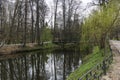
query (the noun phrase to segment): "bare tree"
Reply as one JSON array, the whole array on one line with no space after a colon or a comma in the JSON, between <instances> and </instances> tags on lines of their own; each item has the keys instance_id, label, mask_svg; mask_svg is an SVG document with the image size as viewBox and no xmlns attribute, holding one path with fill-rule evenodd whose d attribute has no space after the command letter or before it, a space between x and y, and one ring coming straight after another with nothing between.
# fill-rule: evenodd
<instances>
[{"instance_id":1,"label":"bare tree","mask_svg":"<svg viewBox=\"0 0 120 80\"><path fill-rule=\"evenodd\" d=\"M17 14L17 10L19 2L18 0L15 2L15 7L12 19L10 27L9 36L8 40L8 44L9 44L13 41L12 40L13 36L12 38L13 33L13 29L15 22L15 18Z\"/></svg>"},{"instance_id":2,"label":"bare tree","mask_svg":"<svg viewBox=\"0 0 120 80\"><path fill-rule=\"evenodd\" d=\"M40 22L41 26L40 35L41 35L40 42L44 43L43 42L42 39L43 31L44 27L45 29L45 20L46 14L48 10L48 8L45 2L45 0L41 0L40 3L41 4L40 9Z\"/></svg>"},{"instance_id":3,"label":"bare tree","mask_svg":"<svg viewBox=\"0 0 120 80\"><path fill-rule=\"evenodd\" d=\"M40 14L39 9L39 0L36 0L36 29L37 33L36 31L37 35L37 42L39 46L40 44L40 30L39 21L40 23L39 18Z\"/></svg>"},{"instance_id":4,"label":"bare tree","mask_svg":"<svg viewBox=\"0 0 120 80\"><path fill-rule=\"evenodd\" d=\"M66 42L65 40L65 36L66 26L66 8L65 4L66 6L65 0L63 0L62 3L63 15L63 41Z\"/></svg>"},{"instance_id":5,"label":"bare tree","mask_svg":"<svg viewBox=\"0 0 120 80\"><path fill-rule=\"evenodd\" d=\"M26 46L26 42L27 30L27 17L28 5L28 0L25 0L25 20L24 25L25 23L24 28L24 39L23 46L25 47Z\"/></svg>"},{"instance_id":6,"label":"bare tree","mask_svg":"<svg viewBox=\"0 0 120 80\"><path fill-rule=\"evenodd\" d=\"M56 28L57 24L56 19L57 15L58 5L59 0L54 0L54 39L55 41L56 33Z\"/></svg>"},{"instance_id":7,"label":"bare tree","mask_svg":"<svg viewBox=\"0 0 120 80\"><path fill-rule=\"evenodd\" d=\"M31 24L32 22L31 29L31 41L33 44L34 40L34 19L33 10L34 12L33 7L34 7L33 3L34 1L33 0L29 0L30 7L31 11Z\"/></svg>"}]
</instances>

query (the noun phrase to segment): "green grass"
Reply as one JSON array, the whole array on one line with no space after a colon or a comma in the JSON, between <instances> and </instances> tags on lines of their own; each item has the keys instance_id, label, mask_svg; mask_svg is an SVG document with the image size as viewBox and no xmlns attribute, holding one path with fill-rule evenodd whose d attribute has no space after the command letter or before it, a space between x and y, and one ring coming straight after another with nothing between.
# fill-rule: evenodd
<instances>
[{"instance_id":1,"label":"green grass","mask_svg":"<svg viewBox=\"0 0 120 80\"><path fill-rule=\"evenodd\" d=\"M41 47L44 49L52 48L56 48L60 46L57 45L52 43L47 43L49 44L45 44Z\"/></svg>"},{"instance_id":2,"label":"green grass","mask_svg":"<svg viewBox=\"0 0 120 80\"><path fill-rule=\"evenodd\" d=\"M83 60L84 63L72 73L68 76L67 80L78 80L81 76L92 68L97 64L101 62L104 58L102 55L101 51L102 52L101 50L100 52L100 50L96 48L97 49L93 49L93 53L88 55L89 56L86 56Z\"/></svg>"},{"instance_id":3,"label":"green grass","mask_svg":"<svg viewBox=\"0 0 120 80\"><path fill-rule=\"evenodd\" d=\"M21 47L19 50L15 51L16 53L27 52L36 51L41 50L52 49L50 50L58 48L58 46L52 43L47 43L49 44L40 45L42 46L35 45L34 47L30 47L26 46L27 47ZM14 52L13 51L13 53L14 53Z\"/></svg>"}]
</instances>

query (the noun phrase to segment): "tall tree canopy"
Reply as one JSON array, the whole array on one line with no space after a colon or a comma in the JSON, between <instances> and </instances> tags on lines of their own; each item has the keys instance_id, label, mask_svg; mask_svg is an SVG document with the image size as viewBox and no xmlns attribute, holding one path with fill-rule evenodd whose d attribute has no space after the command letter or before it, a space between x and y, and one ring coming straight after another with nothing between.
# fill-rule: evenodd
<instances>
[{"instance_id":1,"label":"tall tree canopy","mask_svg":"<svg viewBox=\"0 0 120 80\"><path fill-rule=\"evenodd\" d=\"M83 42L87 42L89 44L84 44L84 47L87 47L93 45L97 45L101 47L99 48L104 48L105 46L106 39L110 38L110 34L113 32L111 32L114 28L115 30L116 25L118 24L119 20L120 12L119 14L120 9L119 4L117 2L111 1L105 6L107 7L97 9L98 10L93 10L91 15L87 18L84 20L84 24L82 28L82 40Z\"/></svg>"}]
</instances>

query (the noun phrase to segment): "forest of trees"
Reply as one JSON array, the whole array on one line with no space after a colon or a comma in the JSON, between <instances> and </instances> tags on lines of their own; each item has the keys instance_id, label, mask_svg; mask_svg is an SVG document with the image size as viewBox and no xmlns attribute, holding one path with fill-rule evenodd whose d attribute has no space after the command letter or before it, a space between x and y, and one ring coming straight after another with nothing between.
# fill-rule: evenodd
<instances>
[{"instance_id":1,"label":"forest of trees","mask_svg":"<svg viewBox=\"0 0 120 80\"><path fill-rule=\"evenodd\" d=\"M90 7L92 6L96 6L96 8L92 10L89 16L84 18L81 16L82 12L82 10L80 13L81 7L81 1L75 0L53 0L54 5L52 9L54 13L52 13L50 21L48 22L46 17L51 15L47 15L50 13L48 5L45 0L17 0L13 1L9 0L0 0L0 40L1 44L3 42L7 44L15 44L22 43L24 47L27 43L36 43L40 46L41 42L50 41L62 41L66 42L66 43L75 41L78 42L85 42L85 44L81 44L85 49L91 46L96 45L101 46L99 47L104 48L105 46L106 39L110 38L119 39L119 33L120 29L119 24L119 10L120 12L119 5L119 0L96 0L90 3Z\"/></svg>"},{"instance_id":2,"label":"forest of trees","mask_svg":"<svg viewBox=\"0 0 120 80\"><path fill-rule=\"evenodd\" d=\"M93 5L97 5L97 7L98 5L97 10L93 10L89 17L85 19L84 23L82 27L82 36L81 41L83 41L87 43L82 45L83 46L85 46L81 48L83 49L87 49L88 51L88 52L95 46L99 46L101 50L102 49L105 49L107 44L108 47L108 44L109 40L114 39L119 40L120 38L120 26L119 21L120 23L119 19L120 13L119 0L113 0L115 1L111 0L112 1L106 0L108 1L104 0L100 0L102 1L99 0L99 3L100 4L93 3Z\"/></svg>"},{"instance_id":3,"label":"forest of trees","mask_svg":"<svg viewBox=\"0 0 120 80\"><path fill-rule=\"evenodd\" d=\"M52 34L51 36L51 31L47 23L46 21L45 23L45 18L47 14L48 10L47 4L46 4L44 0L16 0L13 2L10 0L0 0L0 33L1 41L6 41L4 42L8 44L17 43L23 43L25 47L26 43L32 43L37 42L38 44L39 45L41 41L46 41L47 38L43 37L42 39L42 35L46 36L50 36L48 40L51 40ZM47 34L49 35L46 35Z\"/></svg>"},{"instance_id":4,"label":"forest of trees","mask_svg":"<svg viewBox=\"0 0 120 80\"><path fill-rule=\"evenodd\" d=\"M50 72L48 76L50 75L54 76L54 79L57 80L57 73L61 74L62 75L62 79L65 80L69 73L73 72L76 68L77 73L79 71L78 66L82 65L81 64L85 65L85 67L81 68L83 72L94 68L93 65L97 64L98 67L95 67L95 68L99 70L98 62L105 57L105 60L107 60L105 56L104 57L104 53L110 53L106 50L109 50L109 40L113 39L118 40L120 40L120 0L93 0L89 3L85 9L83 9L82 0L52 0L53 2L52 6L49 4L47 4L47 0L0 0L0 52L2 56L1 55L0 62L0 78L6 80L10 78L10 80L14 80L18 79L23 80L31 80L40 79L47 80L43 78L46 77L46 73L45 68L50 68L50 66L46 64L49 60L50 62L52 75ZM5 55L11 53L17 53L17 51L21 53L16 55L20 57L19 58L14 60L10 59L9 60L10 55ZM38 52L35 56L35 53L31 53L31 52L36 50L40 50L40 52ZM54 45L52 44L56 42L58 42L62 44L60 45ZM104 69L105 67L100 62L100 66ZM30 55L29 55L25 53L24 55L24 52L30 52ZM51 44L44 45L45 42L48 43L50 42ZM93 55L85 55L88 54L90 53ZM94 78L96 73L97 72L94 72ZM58 68L62 70L57 71ZM62 52L58 53L58 52L62 50ZM13 56L15 59L15 55L13 54ZM5 58L7 60L1 60ZM84 77L89 77L89 75L88 75ZM29 46L28 45L27 47L28 43L30 43ZM31 46L32 42L34 44ZM51 47L48 49L49 45ZM47 51L47 50L51 52L50 53L48 52ZM80 75L78 74L74 73L76 74L74 75ZM55 55L50 55L50 54L54 54ZM74 50L74 52L70 51ZM46 51L46 52L42 52L42 51ZM31 73L30 75L30 71L31 69ZM106 61L105 64L107 64ZM16 49L11 49L14 48ZM66 51L69 50L68 52ZM46 54L48 53L49 55ZM100 55L103 54L102 56ZM88 59L88 64L87 62Z\"/></svg>"},{"instance_id":5,"label":"forest of trees","mask_svg":"<svg viewBox=\"0 0 120 80\"><path fill-rule=\"evenodd\" d=\"M7 44L18 43L23 43L24 47L26 44L27 43L32 43L36 42L38 45L42 42L44 41L59 40L65 40L69 41L75 38L77 40L79 40L79 31L80 25L79 18L79 14L77 14L77 11L79 7L80 1L78 4L78 2L73 0L69 0L65 1L65 0L62 1L58 0L54 0L54 10L53 8L54 14L53 12L54 21L50 20L52 21L50 22L54 24L48 25L48 21L47 23L46 18L47 17L49 12L49 8L45 1L46 0L16 0L13 2L10 0L0 0L0 38L2 43L3 41ZM61 4L59 7L64 11L58 11L58 6L61 2ZM63 17L60 16L63 15ZM71 38L72 36L73 38ZM72 35L69 35L70 34Z\"/></svg>"}]
</instances>

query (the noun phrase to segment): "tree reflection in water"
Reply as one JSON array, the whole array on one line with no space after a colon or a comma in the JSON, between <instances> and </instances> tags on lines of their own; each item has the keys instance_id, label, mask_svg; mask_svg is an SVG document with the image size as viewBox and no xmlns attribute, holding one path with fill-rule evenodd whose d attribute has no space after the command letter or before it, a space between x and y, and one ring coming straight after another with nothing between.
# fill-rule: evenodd
<instances>
[{"instance_id":1,"label":"tree reflection in water","mask_svg":"<svg viewBox=\"0 0 120 80\"><path fill-rule=\"evenodd\" d=\"M67 52L63 51L59 52L57 51L53 51L49 52L51 51L46 52L42 51L43 52L38 52L26 53L18 54L18 56L10 57L12 55L5 56L4 60L2 55L0 58L0 80L65 80L67 76L79 66L80 66L81 62L81 60L80 53L78 52ZM22 55L23 54L25 55Z\"/></svg>"}]
</instances>

